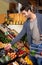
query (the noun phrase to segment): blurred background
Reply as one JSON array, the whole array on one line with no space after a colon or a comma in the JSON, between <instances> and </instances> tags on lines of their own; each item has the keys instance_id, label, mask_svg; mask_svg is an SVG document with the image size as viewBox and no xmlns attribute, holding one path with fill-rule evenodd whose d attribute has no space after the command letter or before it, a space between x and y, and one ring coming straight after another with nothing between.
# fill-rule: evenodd
<instances>
[{"instance_id":1,"label":"blurred background","mask_svg":"<svg viewBox=\"0 0 42 65\"><path fill-rule=\"evenodd\" d=\"M25 23L26 18L27 17L25 17L21 14L21 10L22 6L28 6L29 3L32 9L33 10L37 13L38 11L38 13L42 13L42 0L0 0L0 24L5 23L7 24L9 28L14 29L19 33L22 29L23 25L24 21Z\"/></svg>"},{"instance_id":2,"label":"blurred background","mask_svg":"<svg viewBox=\"0 0 42 65\"><path fill-rule=\"evenodd\" d=\"M3 13L7 13L7 10L9 10L11 14L13 11L15 13L16 11L17 13L16 8L18 4L19 3L20 3L25 6L29 3L28 2L32 4L36 9L37 7L37 9L41 14L42 12L42 0L0 0L0 14Z\"/></svg>"}]
</instances>

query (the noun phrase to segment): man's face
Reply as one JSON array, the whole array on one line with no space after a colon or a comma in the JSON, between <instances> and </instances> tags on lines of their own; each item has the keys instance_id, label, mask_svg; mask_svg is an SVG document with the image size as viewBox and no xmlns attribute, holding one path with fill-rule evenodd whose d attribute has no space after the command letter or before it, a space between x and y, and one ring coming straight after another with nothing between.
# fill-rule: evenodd
<instances>
[{"instance_id":1,"label":"man's face","mask_svg":"<svg viewBox=\"0 0 42 65\"><path fill-rule=\"evenodd\" d=\"M25 17L30 18L30 10L27 11L23 10L22 12Z\"/></svg>"},{"instance_id":2,"label":"man's face","mask_svg":"<svg viewBox=\"0 0 42 65\"><path fill-rule=\"evenodd\" d=\"M24 10L23 9L22 14L26 17L28 17L28 12Z\"/></svg>"}]
</instances>

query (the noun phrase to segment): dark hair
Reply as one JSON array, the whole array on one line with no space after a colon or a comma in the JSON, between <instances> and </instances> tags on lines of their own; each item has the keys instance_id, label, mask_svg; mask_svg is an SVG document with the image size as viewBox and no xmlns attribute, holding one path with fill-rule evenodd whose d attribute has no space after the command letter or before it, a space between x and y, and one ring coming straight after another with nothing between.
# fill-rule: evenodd
<instances>
[{"instance_id":1,"label":"dark hair","mask_svg":"<svg viewBox=\"0 0 42 65\"><path fill-rule=\"evenodd\" d=\"M32 11L31 7L32 6L28 4L28 6L22 6L21 11L25 10L28 11L28 10Z\"/></svg>"}]
</instances>

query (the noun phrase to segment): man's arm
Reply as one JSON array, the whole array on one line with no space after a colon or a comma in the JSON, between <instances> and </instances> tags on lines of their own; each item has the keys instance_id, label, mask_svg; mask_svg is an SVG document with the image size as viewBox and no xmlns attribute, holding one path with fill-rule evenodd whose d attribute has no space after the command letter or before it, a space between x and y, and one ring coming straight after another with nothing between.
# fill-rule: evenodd
<instances>
[{"instance_id":1,"label":"man's arm","mask_svg":"<svg viewBox=\"0 0 42 65\"><path fill-rule=\"evenodd\" d=\"M12 45L20 40L26 32L26 25L27 27L26 23L26 21L23 26L23 28L21 32L16 36L17 37L13 39L11 43Z\"/></svg>"}]
</instances>

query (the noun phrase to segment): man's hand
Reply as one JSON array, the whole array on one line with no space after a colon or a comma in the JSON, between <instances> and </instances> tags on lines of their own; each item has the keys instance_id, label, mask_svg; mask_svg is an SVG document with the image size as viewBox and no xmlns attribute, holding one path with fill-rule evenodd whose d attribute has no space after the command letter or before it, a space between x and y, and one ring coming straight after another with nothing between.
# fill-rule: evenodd
<instances>
[{"instance_id":1,"label":"man's hand","mask_svg":"<svg viewBox=\"0 0 42 65\"><path fill-rule=\"evenodd\" d=\"M4 49L7 50L9 50L11 48L11 44L10 43L6 45Z\"/></svg>"}]
</instances>

